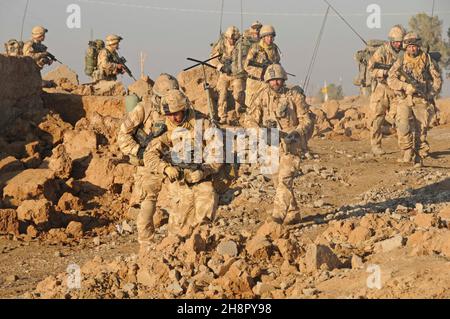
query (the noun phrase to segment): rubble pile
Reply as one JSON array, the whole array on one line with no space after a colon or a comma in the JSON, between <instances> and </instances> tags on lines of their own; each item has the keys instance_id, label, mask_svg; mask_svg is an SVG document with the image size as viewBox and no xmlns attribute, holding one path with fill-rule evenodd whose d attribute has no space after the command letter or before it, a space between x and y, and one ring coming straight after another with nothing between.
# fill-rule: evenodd
<instances>
[{"instance_id":1,"label":"rubble pile","mask_svg":"<svg viewBox=\"0 0 450 319\"><path fill-rule=\"evenodd\" d=\"M327 297L327 293L353 298L388 297L412 294L420 290L433 289L435 297L449 297L449 278L445 274L450 256L450 173L444 170L408 169L396 171L399 184L388 187L375 186L356 197L354 203L335 208L318 195L323 183L335 182L345 187L350 185L348 179L337 168L320 164L318 156L311 162L303 163L294 184L301 209L315 209L316 215L307 217L301 225L281 226L268 219L276 187L272 181L253 166L241 165L237 178L228 190L220 194L218 217L213 224L199 226L188 239L167 234L167 212L159 207L153 221L158 231L147 254L118 255L112 261L96 256L81 267L81 284L79 288L68 287L68 272L50 276L38 284L35 290L23 296L31 298L309 298ZM117 130L125 113L124 88L120 83L97 90L94 85L81 85L73 71L63 67L45 76L43 80L55 82L56 87L41 90L41 77L31 60L0 56L1 81L0 98L6 102L0 106L6 115L2 120L0 142L0 234L22 241L38 240L58 243L73 242L89 239L97 246L109 247L114 236L129 234L136 238L135 210L129 207L135 169L117 147ZM316 138L333 139L340 137L358 140L367 137L368 102L351 96L339 101L331 101L311 108L316 116ZM408 276L383 276L384 290L351 290L351 284L366 280L368 267L375 263L395 273L395 262L411 263L412 259L426 267L437 267L414 286ZM201 67L178 75L181 88L199 111L207 113ZM142 79L128 87L129 92L148 97L151 93L152 80ZM413 174L426 186L415 190L401 188L402 180ZM208 83L214 88L217 81L217 71L207 70ZM23 78L5 66L15 64L22 70ZM27 84L30 90L21 90L14 82ZM440 103L441 115L445 113L447 100ZM2 78L15 75L18 81L7 81Z\"/></svg>"},{"instance_id":2,"label":"rubble pile","mask_svg":"<svg viewBox=\"0 0 450 319\"><path fill-rule=\"evenodd\" d=\"M320 284L364 274L367 267L374 261L387 263L393 253L410 258L425 256L435 256L445 264L445 258L450 258L450 205L426 213L418 209L398 210L382 214L373 213L360 217L351 217L343 220L334 219L322 227L308 227L303 229L285 228L271 222L259 222L250 230L243 225L241 233L229 231L233 228L232 221L201 227L189 238L185 240L172 236L157 240L148 254L141 258L136 255L120 256L109 262L97 257L81 267L81 289L67 289L67 273L50 276L38 284L36 289L29 297L42 298L243 298L316 298L321 296ZM384 291L386 297L396 289L408 291L407 287L398 287L387 279L385 285L389 288ZM376 297L377 291L366 290L346 297ZM252 218L247 213L240 218ZM448 296L447 290L441 296Z\"/></svg>"}]
</instances>

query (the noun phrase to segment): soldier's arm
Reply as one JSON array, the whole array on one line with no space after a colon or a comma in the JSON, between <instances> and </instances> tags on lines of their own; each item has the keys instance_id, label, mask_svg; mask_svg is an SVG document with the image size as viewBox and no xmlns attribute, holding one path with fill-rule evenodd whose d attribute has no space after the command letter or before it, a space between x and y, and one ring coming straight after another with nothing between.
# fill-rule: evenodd
<instances>
[{"instance_id":1,"label":"soldier's arm","mask_svg":"<svg viewBox=\"0 0 450 319\"><path fill-rule=\"evenodd\" d=\"M298 120L298 124L296 130L301 134L308 135L307 132L311 130L314 125L311 114L310 108L306 101L306 97L304 95L294 91L293 93L292 91L296 114Z\"/></svg>"},{"instance_id":2,"label":"soldier's arm","mask_svg":"<svg viewBox=\"0 0 450 319\"><path fill-rule=\"evenodd\" d=\"M216 67L216 69L220 71L220 70L223 66L224 65L220 62L220 58L218 58L211 60L209 63L214 66ZM213 57L221 53L220 50L220 45L216 45L212 48L211 52L210 57Z\"/></svg>"},{"instance_id":3,"label":"soldier's arm","mask_svg":"<svg viewBox=\"0 0 450 319\"><path fill-rule=\"evenodd\" d=\"M252 128L257 128L261 126L262 122L262 109L264 106L264 101L262 89L256 93L256 94L251 102L249 106L248 111L245 117L244 122L245 127Z\"/></svg>"},{"instance_id":4,"label":"soldier's arm","mask_svg":"<svg viewBox=\"0 0 450 319\"><path fill-rule=\"evenodd\" d=\"M280 51L279 47L275 44L274 43L274 48L275 52L272 63L279 64L281 59Z\"/></svg>"},{"instance_id":5,"label":"soldier's arm","mask_svg":"<svg viewBox=\"0 0 450 319\"><path fill-rule=\"evenodd\" d=\"M124 154L129 155L137 156L138 151L140 146L136 141L133 136L138 126L142 124L144 120L145 113L142 102L137 105L133 111L127 114L119 129L118 138L119 148Z\"/></svg>"},{"instance_id":6,"label":"soldier's arm","mask_svg":"<svg viewBox=\"0 0 450 319\"><path fill-rule=\"evenodd\" d=\"M45 52L36 52L33 48L33 44L31 41L25 43L23 49L23 54L24 56L28 56L32 58L40 68L43 68L45 64L49 64L45 60L47 53Z\"/></svg>"},{"instance_id":7,"label":"soldier's arm","mask_svg":"<svg viewBox=\"0 0 450 319\"><path fill-rule=\"evenodd\" d=\"M109 62L107 57L108 57L106 50L107 49L104 49L100 51L98 57L98 67L103 70L106 71L107 74L116 74L118 73L119 65L115 63L111 62Z\"/></svg>"},{"instance_id":8,"label":"soldier's arm","mask_svg":"<svg viewBox=\"0 0 450 319\"><path fill-rule=\"evenodd\" d=\"M263 69L261 68L249 65L251 61L255 61L257 53L257 45L253 45L250 49L245 60L244 64L244 68L246 72L250 75L259 79L261 78Z\"/></svg>"},{"instance_id":9,"label":"soldier's arm","mask_svg":"<svg viewBox=\"0 0 450 319\"><path fill-rule=\"evenodd\" d=\"M372 78L379 78L377 79L383 78L387 76L388 72L387 70L380 69L376 69L375 70L374 65L376 62L380 63L384 63L383 56L383 50L381 45L375 52L369 60L368 63L368 67L370 74Z\"/></svg>"},{"instance_id":10,"label":"soldier's arm","mask_svg":"<svg viewBox=\"0 0 450 319\"><path fill-rule=\"evenodd\" d=\"M432 78L432 86L433 92L432 92L434 96L438 95L440 93L442 86L442 77L441 72L439 67L435 61L429 57L430 62L430 74Z\"/></svg>"},{"instance_id":11,"label":"soldier's arm","mask_svg":"<svg viewBox=\"0 0 450 319\"><path fill-rule=\"evenodd\" d=\"M388 75L387 82L390 88L396 91L406 90L408 83L405 83L407 82L401 80L400 77L399 71L401 67L401 62L399 58L393 65L389 71L388 70Z\"/></svg>"},{"instance_id":12,"label":"soldier's arm","mask_svg":"<svg viewBox=\"0 0 450 319\"><path fill-rule=\"evenodd\" d=\"M171 166L171 164L164 160L164 153L168 148L168 134L167 132L162 135L152 140L145 151L143 156L143 160L144 166L149 168L152 172L156 172L163 173L167 166Z\"/></svg>"}]
</instances>

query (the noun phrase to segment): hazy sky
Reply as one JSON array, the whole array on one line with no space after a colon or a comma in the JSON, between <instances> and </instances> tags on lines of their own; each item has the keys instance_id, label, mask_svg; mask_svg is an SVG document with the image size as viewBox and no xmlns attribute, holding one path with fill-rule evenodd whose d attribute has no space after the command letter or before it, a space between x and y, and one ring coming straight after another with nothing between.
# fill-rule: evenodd
<instances>
[{"instance_id":1,"label":"hazy sky","mask_svg":"<svg viewBox=\"0 0 450 319\"><path fill-rule=\"evenodd\" d=\"M24 27L24 40L30 39L31 27L40 24L49 29L45 43L51 52L80 74L81 81L88 81L84 74L84 53L93 28L94 38L104 38L108 33L120 34L124 39L121 43L121 54L126 57L134 74L139 75L139 52L144 50L148 55L145 70L153 79L162 72L176 74L191 63L185 57L208 58L210 51L209 44L217 39L220 27L220 9L222 0L168 0L162 1L140 0L30 0ZM282 63L288 72L296 74L295 78L291 77L288 82L302 85L327 5L323 1L289 0L242 0L244 29L254 20L274 25L277 32L276 42L282 51ZM334 13L330 13L311 80L310 89L317 90L325 81L338 83L342 81L345 94L357 94L357 89L352 82L357 73L357 67L353 57L355 52L364 46L361 41ZM432 13L432 0L329 0L365 39L385 39L391 26L399 23L407 26L410 16L419 12ZM26 0L0 0L0 41L5 42L11 38L20 38L21 26ZM223 29L232 24L241 27L240 0L224 0ZM435 14L443 21L445 38L450 24L450 0L435 0ZM69 29L65 23L69 15L66 11L69 4L78 4L81 9L81 28ZM366 22L369 15L366 11L370 4L377 4L381 10L381 28L369 28ZM449 81L445 81L443 91L444 96L450 96Z\"/></svg>"}]
</instances>

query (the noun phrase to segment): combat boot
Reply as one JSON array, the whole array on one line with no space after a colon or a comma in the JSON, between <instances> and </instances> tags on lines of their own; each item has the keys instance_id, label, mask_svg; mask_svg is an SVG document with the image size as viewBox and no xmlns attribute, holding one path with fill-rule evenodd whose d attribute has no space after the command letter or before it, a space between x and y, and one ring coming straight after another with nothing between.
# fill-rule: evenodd
<instances>
[{"instance_id":1,"label":"combat boot","mask_svg":"<svg viewBox=\"0 0 450 319\"><path fill-rule=\"evenodd\" d=\"M413 161L413 157L414 153L412 149L410 149L403 151L402 156L402 157L397 160L397 162L402 163L412 163Z\"/></svg>"},{"instance_id":2,"label":"combat boot","mask_svg":"<svg viewBox=\"0 0 450 319\"><path fill-rule=\"evenodd\" d=\"M375 146L372 146L371 150L374 155L379 156L380 156L386 153L381 147L382 146L377 145L373 145Z\"/></svg>"}]
</instances>

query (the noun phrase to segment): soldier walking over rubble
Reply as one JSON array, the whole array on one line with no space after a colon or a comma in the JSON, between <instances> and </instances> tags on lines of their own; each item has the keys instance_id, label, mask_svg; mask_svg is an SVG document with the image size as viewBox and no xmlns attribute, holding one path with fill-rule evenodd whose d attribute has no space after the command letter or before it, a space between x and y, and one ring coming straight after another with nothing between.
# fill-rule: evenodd
<instances>
[{"instance_id":1,"label":"soldier walking over rubble","mask_svg":"<svg viewBox=\"0 0 450 319\"><path fill-rule=\"evenodd\" d=\"M369 61L368 66L372 78L375 82L375 87L370 99L370 136L372 153L376 155L381 155L385 153L381 146L382 138L382 126L385 119L393 125L395 120L395 106L394 102L395 96L394 92L387 84L388 69L381 69L376 67L378 63L386 65L392 65L398 57L402 48L402 43L405 32L402 26L398 25L392 27L389 33L389 41L384 44L377 49Z\"/></svg>"},{"instance_id":2,"label":"soldier walking over rubble","mask_svg":"<svg viewBox=\"0 0 450 319\"><path fill-rule=\"evenodd\" d=\"M404 47L407 51L398 58L389 71L387 82L389 86L395 91L397 108L396 122L399 146L403 156L398 161L404 163L414 163L414 166L419 167L423 165L423 159L429 154L429 146L427 140L427 133L431 118L434 114L434 100L441 90L442 82L441 74L437 64L428 53L421 50L421 40L415 32L408 32L404 38Z\"/></svg>"},{"instance_id":3,"label":"soldier walking over rubble","mask_svg":"<svg viewBox=\"0 0 450 319\"><path fill-rule=\"evenodd\" d=\"M249 110L246 127L261 127L279 130L280 141L279 150L279 169L274 175L274 184L276 187L276 191L272 216L273 220L279 223L290 224L295 223L300 221L300 214L293 191L293 182L295 174L299 169L302 144L312 136L314 125L310 114L309 107L305 101L305 96L301 94L296 90L289 89L284 85L288 75L280 64L273 64L268 67L264 78L267 83L256 93Z\"/></svg>"},{"instance_id":4,"label":"soldier walking over rubble","mask_svg":"<svg viewBox=\"0 0 450 319\"><path fill-rule=\"evenodd\" d=\"M267 67L271 64L280 63L280 55L278 46L274 42L276 34L274 27L270 25L265 25L261 27L259 34L260 40L251 47L245 60L244 67L247 73L246 92L245 104L248 106L252 103L253 96L264 84L264 77Z\"/></svg>"}]
</instances>

